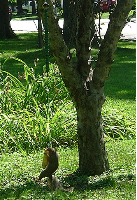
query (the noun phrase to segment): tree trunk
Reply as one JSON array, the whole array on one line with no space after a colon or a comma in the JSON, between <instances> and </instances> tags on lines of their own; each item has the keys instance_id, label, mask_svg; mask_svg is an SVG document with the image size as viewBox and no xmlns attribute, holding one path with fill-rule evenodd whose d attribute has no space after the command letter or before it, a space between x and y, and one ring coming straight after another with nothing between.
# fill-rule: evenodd
<instances>
[{"instance_id":1,"label":"tree trunk","mask_svg":"<svg viewBox=\"0 0 137 200\"><path fill-rule=\"evenodd\" d=\"M77 99L76 105L77 113L77 119L78 123L77 127L78 137L79 157L79 169L83 174L90 175L99 175L105 171L109 169L109 167L106 150L105 151L105 146L103 134L102 120L101 113L102 104L103 104L105 99L103 93L103 91L99 91L94 89L95 90L91 90L91 94L89 95L87 90L87 94L83 94L82 98Z\"/></svg>"},{"instance_id":2,"label":"tree trunk","mask_svg":"<svg viewBox=\"0 0 137 200\"><path fill-rule=\"evenodd\" d=\"M38 11L38 36L39 44L39 48L41 48L45 45L44 44L43 38L42 29L41 16L39 10Z\"/></svg>"},{"instance_id":3,"label":"tree trunk","mask_svg":"<svg viewBox=\"0 0 137 200\"><path fill-rule=\"evenodd\" d=\"M15 37L15 35L11 28L10 23L8 9L9 9L8 6L8 0L0 0L0 38L2 39L7 38L11 38Z\"/></svg>"},{"instance_id":4,"label":"tree trunk","mask_svg":"<svg viewBox=\"0 0 137 200\"><path fill-rule=\"evenodd\" d=\"M44 0L39 0L37 3L38 18L38 34L39 44L39 48L42 48L44 45L43 34L42 25L42 21L44 25L44 12L42 11L44 11L42 6L44 2Z\"/></svg>"},{"instance_id":5,"label":"tree trunk","mask_svg":"<svg viewBox=\"0 0 137 200\"><path fill-rule=\"evenodd\" d=\"M103 104L105 100L104 93L104 86L105 82L109 75L110 67L113 62L113 58L122 29L125 23L129 12L135 0L121 0L115 9L114 13L111 16L110 21L107 32L101 45L99 51L97 60L94 69L92 69L91 61L90 57L91 53L91 41L94 34L94 21L93 12L94 0L79 0L78 3L79 8L78 21L78 25L76 43L76 60L73 60L73 57L70 52L62 37L61 31L58 25L57 21L54 16L53 8L51 0L47 0L50 6L48 10L49 18L49 29L50 47L52 51L60 70L65 84L69 91L73 101L76 107L78 124L77 127L78 136L79 156L79 168L82 173L89 175L98 175L105 171L109 169L109 167L105 145L103 137L103 133L101 113L101 109Z\"/></svg>"}]
</instances>

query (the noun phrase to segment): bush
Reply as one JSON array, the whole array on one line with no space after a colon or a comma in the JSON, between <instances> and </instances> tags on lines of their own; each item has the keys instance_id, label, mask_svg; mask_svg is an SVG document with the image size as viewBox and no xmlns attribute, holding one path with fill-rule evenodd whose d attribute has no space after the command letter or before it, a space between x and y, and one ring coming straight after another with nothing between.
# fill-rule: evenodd
<instances>
[{"instance_id":1,"label":"bush","mask_svg":"<svg viewBox=\"0 0 137 200\"><path fill-rule=\"evenodd\" d=\"M1 89L0 102L1 100L0 108L1 112L0 117L0 123L1 127L0 133L1 137L0 146L0 152L9 148L13 150L23 149L28 151L34 149L39 149L48 146L51 142L54 145L59 145L63 144L68 145L75 143L76 135L74 131L72 130L76 124L75 115L75 111L72 107L72 103L69 102L70 100L68 92L65 87L58 69L56 65L50 64L50 71L48 75L43 71L43 75L36 76L33 69L28 67L23 61L16 58L12 58L20 62L24 65L24 71L23 76L19 75L18 79L11 74L5 71L1 71ZM70 114L66 115L66 109L70 111Z\"/></svg>"}]
</instances>

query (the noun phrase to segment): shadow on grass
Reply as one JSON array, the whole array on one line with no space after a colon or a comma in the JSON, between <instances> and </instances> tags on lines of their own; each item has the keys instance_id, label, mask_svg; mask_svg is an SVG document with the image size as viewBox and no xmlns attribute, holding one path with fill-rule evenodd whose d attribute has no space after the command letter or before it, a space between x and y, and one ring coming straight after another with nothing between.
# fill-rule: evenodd
<instances>
[{"instance_id":1,"label":"shadow on grass","mask_svg":"<svg viewBox=\"0 0 137 200\"><path fill-rule=\"evenodd\" d=\"M91 180L86 176L78 176L74 175L68 176L62 179L63 184L62 184L64 188L67 188L68 185L72 187L74 187L75 192L77 191L81 191L82 194L84 190L85 191L90 191L101 190L105 188L105 190L110 190L110 189L114 190L118 185L123 183L128 184L129 184L129 181L135 181L135 175L131 174L126 175L121 174L115 178L111 176L109 176L102 178L91 178ZM23 196L27 196L29 195L31 199L31 196L35 197L41 197L43 194L45 197L48 192L52 192L49 188L47 184L38 183L30 180L16 186L11 186L1 189L0 190L0 197L3 199L8 198L12 198L10 197L17 199ZM60 190L60 192L66 192L67 190L64 191ZM71 193L72 193L71 191L70 195L71 197Z\"/></svg>"},{"instance_id":2,"label":"shadow on grass","mask_svg":"<svg viewBox=\"0 0 137 200\"><path fill-rule=\"evenodd\" d=\"M31 195L36 196L41 196L46 194L46 192L53 192L49 189L48 185L43 185L39 183L37 183L33 181L26 181L25 183L21 185L13 186L12 185L6 188L2 189L0 189L0 196L2 199L9 198L13 197L11 198L19 199L22 195L25 196ZM100 180L97 181L93 183L88 184L86 178L84 177L76 177L78 178L74 180L74 178L70 180L67 179L68 183L67 183L68 185L71 181L71 186L73 186L75 191L79 191L83 192L83 190L89 191L90 190L94 191L94 190L98 189L114 187L115 183L115 181L111 178L107 178ZM61 190L60 192L66 192L67 190L65 186L64 185L65 191ZM73 185L72 183L73 180ZM69 190L68 191L69 193Z\"/></svg>"},{"instance_id":3,"label":"shadow on grass","mask_svg":"<svg viewBox=\"0 0 137 200\"><path fill-rule=\"evenodd\" d=\"M70 186L75 188L77 190L93 190L107 188L115 187L115 180L112 176L108 176L101 179L97 179L93 178L90 179L88 176L82 175L79 176L74 173L74 174L68 176L64 178L63 182L70 185Z\"/></svg>"},{"instance_id":4,"label":"shadow on grass","mask_svg":"<svg viewBox=\"0 0 137 200\"><path fill-rule=\"evenodd\" d=\"M29 192L29 196L31 192L31 194L35 194L34 193L38 195L40 194L40 195L45 193L45 191L49 191L49 189L47 185L45 185L43 186L33 181L26 181L25 183L21 185L13 186L12 185L4 189L0 189L0 198L3 199L13 197L16 199L21 198L19 197L23 195L22 194L26 195L27 196Z\"/></svg>"},{"instance_id":5,"label":"shadow on grass","mask_svg":"<svg viewBox=\"0 0 137 200\"><path fill-rule=\"evenodd\" d=\"M39 49L38 46L38 34L36 33L31 33L29 34L19 34L19 38L14 39L10 40L0 40L0 44L1 48L0 53L0 62L3 68L3 70L7 71L13 75L17 77L18 77L18 71L21 75L24 71L24 68L22 63L19 62L12 59L11 57L15 57L20 59L27 64L30 68L34 68L36 74L42 74L43 72L43 67L45 64L45 49ZM51 55L49 61L52 63L56 62L55 61L54 59ZM34 60L37 59L38 57L38 62L36 68L34 65ZM7 58L6 64L5 61ZM3 64L3 62L4 63L4 67Z\"/></svg>"},{"instance_id":6,"label":"shadow on grass","mask_svg":"<svg viewBox=\"0 0 137 200\"><path fill-rule=\"evenodd\" d=\"M75 190L79 190L83 191L84 190L88 191L91 190L93 191L99 189L108 189L112 188L114 189L117 185L122 183L123 182L129 184L129 181L135 181L135 175L131 174L123 174L119 175L116 177L114 177L110 175L108 175L104 177L100 178L99 176L95 177L88 177L83 175L79 176L78 177L75 173L73 174L68 176L64 178L63 182L70 185L70 186L75 188Z\"/></svg>"},{"instance_id":7,"label":"shadow on grass","mask_svg":"<svg viewBox=\"0 0 137 200\"><path fill-rule=\"evenodd\" d=\"M2 57L8 53L9 53L13 54L18 52L22 53L26 52L26 55L28 51L37 50L38 48L38 34L36 33L26 33L28 34L22 33L24 34L17 34L18 37L13 39L8 39L0 40L0 44L1 48L0 51L1 57Z\"/></svg>"}]
</instances>

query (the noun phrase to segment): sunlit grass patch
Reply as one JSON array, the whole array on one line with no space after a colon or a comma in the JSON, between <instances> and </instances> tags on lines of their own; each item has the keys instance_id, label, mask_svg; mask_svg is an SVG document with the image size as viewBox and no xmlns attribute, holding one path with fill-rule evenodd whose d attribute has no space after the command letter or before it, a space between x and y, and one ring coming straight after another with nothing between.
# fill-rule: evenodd
<instances>
[{"instance_id":1,"label":"sunlit grass patch","mask_svg":"<svg viewBox=\"0 0 137 200\"><path fill-rule=\"evenodd\" d=\"M26 152L22 153L19 152L2 154L0 156L1 161L0 164L0 199L25 199L29 198L38 199L48 199L46 200L55 199L89 199L102 199L106 200L117 199L135 199L136 188L135 175L135 154L136 150L135 145L135 140L126 140L122 141L113 142L107 142L106 145L110 166L110 171L103 174L99 176L91 177L93 176L88 177L83 175L78 177L75 172L78 167L78 149L74 147L73 149L67 148L56 148L59 155L59 167L56 172L56 176L60 181L63 186L69 186L74 187L73 191L68 191L68 192L59 190L55 191L50 191L48 187L47 182L36 183L33 179L34 177L38 177L42 169L42 163L43 151L38 152L34 151L28 155Z\"/></svg>"}]
</instances>

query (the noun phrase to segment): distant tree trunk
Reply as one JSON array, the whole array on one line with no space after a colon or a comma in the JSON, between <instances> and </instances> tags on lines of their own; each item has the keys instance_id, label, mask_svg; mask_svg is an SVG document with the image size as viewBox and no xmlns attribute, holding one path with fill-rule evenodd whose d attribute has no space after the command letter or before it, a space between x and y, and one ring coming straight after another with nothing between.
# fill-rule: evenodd
<instances>
[{"instance_id":1,"label":"distant tree trunk","mask_svg":"<svg viewBox=\"0 0 137 200\"><path fill-rule=\"evenodd\" d=\"M77 24L76 26L77 21L76 4L77 0L63 0L63 14L64 20L63 35L65 42L70 49L73 46L75 46L76 32Z\"/></svg>"},{"instance_id":2,"label":"distant tree trunk","mask_svg":"<svg viewBox=\"0 0 137 200\"><path fill-rule=\"evenodd\" d=\"M42 30L42 26L41 19L42 21L41 16L39 10L38 11L38 36L39 44L39 48L42 48L44 45L43 37Z\"/></svg>"},{"instance_id":3,"label":"distant tree trunk","mask_svg":"<svg viewBox=\"0 0 137 200\"><path fill-rule=\"evenodd\" d=\"M35 0L32 0L32 14L35 14L36 13L35 4Z\"/></svg>"},{"instance_id":4,"label":"distant tree trunk","mask_svg":"<svg viewBox=\"0 0 137 200\"><path fill-rule=\"evenodd\" d=\"M10 23L8 9L9 9L8 6L8 0L0 0L0 37L1 39L6 38L11 38L15 37L15 35L11 28Z\"/></svg>"},{"instance_id":5,"label":"distant tree trunk","mask_svg":"<svg viewBox=\"0 0 137 200\"><path fill-rule=\"evenodd\" d=\"M39 44L39 48L42 48L44 44L43 36L42 25L42 19L44 18L43 13L43 7L42 6L44 2L44 0L40 0L37 2L38 6L37 5L38 13L38 36Z\"/></svg>"},{"instance_id":6,"label":"distant tree trunk","mask_svg":"<svg viewBox=\"0 0 137 200\"><path fill-rule=\"evenodd\" d=\"M12 2L11 4L12 12L15 12L15 9L16 3Z\"/></svg>"},{"instance_id":7,"label":"distant tree trunk","mask_svg":"<svg viewBox=\"0 0 137 200\"><path fill-rule=\"evenodd\" d=\"M17 5L18 9L17 10L17 14L20 15L23 13L22 6L22 0L17 0Z\"/></svg>"}]
</instances>

